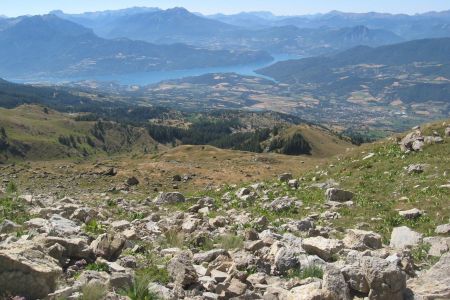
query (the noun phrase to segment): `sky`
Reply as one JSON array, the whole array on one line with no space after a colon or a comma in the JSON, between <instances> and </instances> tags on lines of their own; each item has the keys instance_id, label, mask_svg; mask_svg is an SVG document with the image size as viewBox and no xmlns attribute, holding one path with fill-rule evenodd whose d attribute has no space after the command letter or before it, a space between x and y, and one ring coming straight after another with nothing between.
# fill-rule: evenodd
<instances>
[{"instance_id":1,"label":"sky","mask_svg":"<svg viewBox=\"0 0 450 300\"><path fill-rule=\"evenodd\" d=\"M294 15L320 13L324 13L333 10L338 10L348 12L367 12L371 11L397 13L406 13L411 14L432 11L450 10L450 0L125 0L28 0L0 0L0 15L4 15L12 17L20 15L31 14L45 14L52 10L60 9L67 13L79 13L89 11L111 10L136 6L159 7L164 9L175 7L184 7L191 11L206 14L223 13L230 14L245 11L270 11L278 15Z\"/></svg>"}]
</instances>

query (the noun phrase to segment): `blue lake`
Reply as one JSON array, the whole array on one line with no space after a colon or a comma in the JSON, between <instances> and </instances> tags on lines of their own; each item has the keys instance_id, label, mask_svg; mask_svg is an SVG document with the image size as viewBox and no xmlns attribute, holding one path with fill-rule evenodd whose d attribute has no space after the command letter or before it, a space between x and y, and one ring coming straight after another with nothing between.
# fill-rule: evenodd
<instances>
[{"instance_id":1,"label":"blue lake","mask_svg":"<svg viewBox=\"0 0 450 300\"><path fill-rule=\"evenodd\" d=\"M276 62L292 59L298 59L302 57L291 55L284 54L280 55L273 55L274 61L242 65L238 65L222 67L202 68L183 70L157 71L124 74L110 75L88 76L81 77L61 78L51 78L51 77L27 79L10 79L11 81L18 82L37 83L35 82L56 83L60 83L73 81L90 80L109 82L116 82L125 85L144 85L156 83L166 80L177 79L194 76L197 76L209 73L228 73L232 72L243 75L249 75L263 77L263 76L255 73L254 71L272 64Z\"/></svg>"}]
</instances>

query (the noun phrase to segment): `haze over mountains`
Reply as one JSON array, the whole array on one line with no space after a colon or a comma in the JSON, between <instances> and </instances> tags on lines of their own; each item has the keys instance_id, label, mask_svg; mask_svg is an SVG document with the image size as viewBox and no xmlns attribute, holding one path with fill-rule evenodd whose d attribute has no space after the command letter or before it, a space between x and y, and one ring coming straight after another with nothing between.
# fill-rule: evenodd
<instances>
[{"instance_id":1,"label":"haze over mountains","mask_svg":"<svg viewBox=\"0 0 450 300\"><path fill-rule=\"evenodd\" d=\"M3 20L0 30L0 73L4 76L25 76L32 73L36 76L50 74L63 76L110 73L126 73L155 70L180 69L240 64L272 59L267 53L254 51L207 50L181 44L165 45L157 45L139 41L132 41L126 38L111 40L101 38L97 36L89 29L72 22L60 18L54 15L45 15L43 16L34 16Z\"/></svg>"},{"instance_id":2,"label":"haze over mountains","mask_svg":"<svg viewBox=\"0 0 450 300\"><path fill-rule=\"evenodd\" d=\"M401 42L417 38L450 37L450 12L420 14L412 16L373 13L361 14L334 12L318 15L281 17L265 12L205 16L179 8L163 10L156 8L135 8L122 10L73 14L55 11L48 15L0 19L0 76L7 77L36 78L54 76L70 77L109 74L124 74L150 71L173 70L239 65L271 61L271 55L288 54L307 56L327 55L362 45L374 47Z\"/></svg>"},{"instance_id":3,"label":"haze over mountains","mask_svg":"<svg viewBox=\"0 0 450 300\"><path fill-rule=\"evenodd\" d=\"M102 93L124 101L136 101L142 104L175 107L191 111L210 109L227 109L272 110L294 114L306 120L337 126L357 126L369 118L375 127L399 130L414 122L443 117L449 115L449 92L450 15L448 11L413 15L370 13L344 13L335 11L325 14L302 16L276 16L267 12L250 12L233 15L220 14L207 16L180 8L167 9L135 7L123 10L69 14L56 10L47 15L0 19L0 77L36 81L51 77L85 81L69 84L69 88L84 89L93 94ZM98 75L121 74L125 76L146 76L140 72L199 69L189 78L167 77L159 84L131 88L116 84L88 81ZM255 73L239 74L240 66L266 65L281 55L307 56L305 59L277 62L258 71L265 79L258 78ZM224 74L204 68L230 66L226 72L237 72L237 74ZM408 120L401 125L393 121L399 116Z\"/></svg>"},{"instance_id":4,"label":"haze over mountains","mask_svg":"<svg viewBox=\"0 0 450 300\"><path fill-rule=\"evenodd\" d=\"M402 38L386 30L372 30L360 24L343 28L320 28L301 29L290 24L271 24L269 19L263 28L243 26L243 24L230 24L222 21L220 17L207 17L192 13L183 8L177 8L165 10L149 10L144 8L141 12L138 8L115 13L108 13L106 17L100 16L92 20L92 14L68 15L61 12L53 12L59 16L93 29L95 33L105 38L114 38L125 37L136 40L142 40L154 43L183 43L215 49L220 48L264 50L277 54L282 53L292 53L306 55L311 55L343 49L362 44L374 46L401 41ZM248 17L261 18L259 14L248 13L237 15L236 19L242 16Z\"/></svg>"}]
</instances>

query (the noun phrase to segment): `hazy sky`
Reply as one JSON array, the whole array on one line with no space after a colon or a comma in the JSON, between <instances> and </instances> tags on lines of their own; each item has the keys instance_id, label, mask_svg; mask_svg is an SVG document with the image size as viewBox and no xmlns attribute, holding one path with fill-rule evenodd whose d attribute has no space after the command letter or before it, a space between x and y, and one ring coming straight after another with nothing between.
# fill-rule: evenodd
<instances>
[{"instance_id":1,"label":"hazy sky","mask_svg":"<svg viewBox=\"0 0 450 300\"><path fill-rule=\"evenodd\" d=\"M14 16L28 14L43 14L56 9L60 9L69 13L76 13L88 11L97 11L101 10L125 8L135 6L141 6L167 8L178 6L184 7L192 11L208 14L220 12L227 13L234 13L244 11L271 11L276 14L281 15L304 14L323 12L327 12L331 10L337 10L349 12L366 12L370 11L400 13L406 13L411 14L421 12L446 10L450 9L450 0L125 0L120 1L118 0L0 0L0 15Z\"/></svg>"}]
</instances>

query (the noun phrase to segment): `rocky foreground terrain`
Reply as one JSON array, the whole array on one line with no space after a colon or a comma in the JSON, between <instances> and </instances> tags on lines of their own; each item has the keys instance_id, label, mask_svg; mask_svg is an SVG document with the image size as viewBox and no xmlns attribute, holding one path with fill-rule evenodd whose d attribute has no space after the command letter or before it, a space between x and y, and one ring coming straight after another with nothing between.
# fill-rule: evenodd
<instances>
[{"instance_id":1,"label":"rocky foreground terrain","mask_svg":"<svg viewBox=\"0 0 450 300\"><path fill-rule=\"evenodd\" d=\"M279 174L276 179L239 186L220 185L211 190L189 195L174 191L159 192L137 200L133 193L144 182L131 175L118 189L87 194L80 185L68 196L52 193L21 193L22 187L15 184L16 175L2 168L3 190L0 201L0 292L2 299L200 299L365 299L382 300L411 299L450 299L450 211L449 145L450 127L441 123L437 128L417 129L407 135L363 148L345 157L339 157L305 174ZM111 169L103 175L114 178L117 170ZM183 176L174 176L174 182L183 182Z\"/></svg>"}]
</instances>

